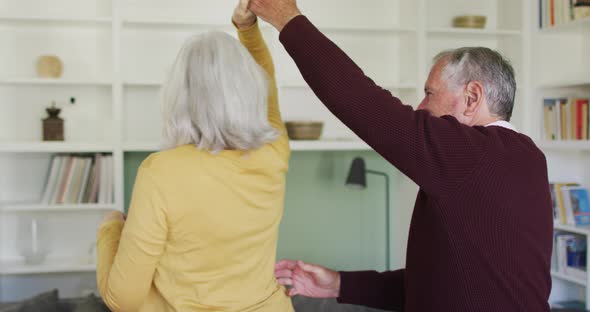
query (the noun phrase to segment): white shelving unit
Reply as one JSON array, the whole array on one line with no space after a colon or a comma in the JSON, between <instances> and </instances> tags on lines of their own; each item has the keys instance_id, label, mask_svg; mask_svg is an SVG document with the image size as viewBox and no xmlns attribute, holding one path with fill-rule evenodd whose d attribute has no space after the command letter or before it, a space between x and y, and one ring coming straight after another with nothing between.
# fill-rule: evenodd
<instances>
[{"instance_id":1,"label":"white shelving unit","mask_svg":"<svg viewBox=\"0 0 590 312\"><path fill-rule=\"evenodd\" d=\"M22 206L5 206L0 212L5 214L34 213L52 214L58 219L74 216L82 234L63 238L75 241L70 245L60 245L59 261L42 266L28 267L13 261L17 253L9 246L0 246L0 275L93 271L95 266L78 263L76 250L85 255L87 243L79 241L93 236L96 224L105 209L124 210L124 183L125 157L127 153L157 151L160 131L159 88L182 43L191 34L214 30L234 33L230 18L235 1L201 0L81 0L27 1L0 0L0 83L0 170L0 201L35 201L41 193L52 153L109 153L114 156L115 200L114 205ZM530 102L530 45L532 0L395 0L298 0L299 6L312 21L354 59L367 75L406 103L417 106L423 96L423 87L434 55L444 49L480 45L498 49L513 60L523 92L519 96L517 105ZM271 49L276 66L281 108L285 120L319 120L324 122L324 135L320 141L292 141L293 152L330 151L366 151L371 150L325 109L304 81L294 63L283 49L273 28L262 22L263 32ZM66 143L41 142L41 121L52 99L59 102L66 125ZM64 76L57 80L36 78L34 67L36 57L43 54L56 54L64 61ZM452 17L466 13L488 15L488 26L484 29L471 30L450 28ZM514 124L526 130L525 112L516 112ZM9 238L11 227L0 226L0 245ZM77 97L76 105L64 104L71 97ZM81 216L87 213L88 221Z\"/></svg>"},{"instance_id":2,"label":"white shelving unit","mask_svg":"<svg viewBox=\"0 0 590 312\"><path fill-rule=\"evenodd\" d=\"M531 38L532 55L531 60L535 66L531 68L534 80L531 97L532 103L528 110L527 118L528 132L537 141L537 145L544 151L547 159L549 179L552 182L576 182L586 187L590 187L590 141L544 141L543 99L558 97L590 97L590 78L587 69L590 63L587 59L587 50L590 46L590 19L584 19L539 30L539 17L535 16L532 22L534 29ZM588 287L590 279L588 272L584 280L553 271L553 286L551 301L578 300L586 302L586 308L590 310L590 288ZM554 226L555 231L585 236L587 241L590 234L590 228L577 227L558 224ZM562 57L562 50L565 46L569 47L567 57ZM533 12L538 13L538 1L534 1ZM589 252L586 259L590 259Z\"/></svg>"}]
</instances>

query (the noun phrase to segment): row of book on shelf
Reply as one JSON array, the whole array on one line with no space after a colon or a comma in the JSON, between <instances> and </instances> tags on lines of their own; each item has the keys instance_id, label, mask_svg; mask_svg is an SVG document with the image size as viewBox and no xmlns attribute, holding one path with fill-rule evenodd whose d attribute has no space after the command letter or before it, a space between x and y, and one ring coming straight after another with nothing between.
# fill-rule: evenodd
<instances>
[{"instance_id":1,"label":"row of book on shelf","mask_svg":"<svg viewBox=\"0 0 590 312\"><path fill-rule=\"evenodd\" d=\"M106 204L113 203L114 195L114 184L113 155L105 155L97 153L93 155L53 155L48 173L45 188L41 201L44 204L66 204L97 203Z\"/></svg>"},{"instance_id":2,"label":"row of book on shelf","mask_svg":"<svg viewBox=\"0 0 590 312\"><path fill-rule=\"evenodd\" d=\"M552 271L557 272L563 275L586 281L586 254L587 242L585 236L572 234L561 232L556 232L554 236L554 245L552 257Z\"/></svg>"},{"instance_id":3,"label":"row of book on shelf","mask_svg":"<svg viewBox=\"0 0 590 312\"><path fill-rule=\"evenodd\" d=\"M539 24L540 28L550 27L566 23L585 18L590 16L590 0L539 0Z\"/></svg>"},{"instance_id":4,"label":"row of book on shelf","mask_svg":"<svg viewBox=\"0 0 590 312\"><path fill-rule=\"evenodd\" d=\"M550 190L552 199L554 218L555 224L560 224L574 226L590 226L590 205L589 192L587 188L581 187L578 183L570 182L566 182L564 183L550 183Z\"/></svg>"},{"instance_id":5,"label":"row of book on shelf","mask_svg":"<svg viewBox=\"0 0 590 312\"><path fill-rule=\"evenodd\" d=\"M569 140L589 140L590 136L589 131L590 111L588 98L544 98L544 133L545 139L550 141Z\"/></svg>"}]
</instances>

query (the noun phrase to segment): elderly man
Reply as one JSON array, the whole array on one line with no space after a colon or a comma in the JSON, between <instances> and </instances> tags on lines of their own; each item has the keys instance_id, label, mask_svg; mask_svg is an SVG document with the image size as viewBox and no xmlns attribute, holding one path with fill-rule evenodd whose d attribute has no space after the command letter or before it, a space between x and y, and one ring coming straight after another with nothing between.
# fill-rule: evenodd
<instances>
[{"instance_id":1,"label":"elderly man","mask_svg":"<svg viewBox=\"0 0 590 312\"><path fill-rule=\"evenodd\" d=\"M280 40L299 68L304 78L322 102L343 122L386 159L420 186L413 213L407 247L407 261L405 269L391 272L336 272L319 266L288 260L277 263L275 274L281 283L292 286L289 294L316 297L337 297L339 302L363 305L390 310L417 312L434 311L533 311L538 312L549 311L548 298L551 286L550 263L552 244L552 212L545 157L529 137L515 131L509 122L512 113L516 86L513 68L499 53L486 48L464 48L441 53L436 59L425 86L425 97L417 111L404 105L387 91L378 86L342 51L319 31L297 8L295 0L250 0L249 9L280 30Z\"/></svg>"}]
</instances>

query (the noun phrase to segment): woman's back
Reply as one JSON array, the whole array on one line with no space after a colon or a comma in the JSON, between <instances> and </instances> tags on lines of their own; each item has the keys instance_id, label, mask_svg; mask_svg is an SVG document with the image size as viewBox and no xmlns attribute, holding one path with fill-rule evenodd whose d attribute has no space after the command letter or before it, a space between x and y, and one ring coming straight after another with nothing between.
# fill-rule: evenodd
<instances>
[{"instance_id":1,"label":"woman's back","mask_svg":"<svg viewBox=\"0 0 590 312\"><path fill-rule=\"evenodd\" d=\"M283 213L283 205L288 156L288 151L268 145L254 152L225 151L214 155L208 152L200 151L193 146L187 145L172 150L153 154L143 163L141 168L152 176L165 206L168 231L166 248L158 265L153 284L167 301L179 310L192 310L209 307L221 308L225 310L243 309L263 302L275 293L284 300L288 300L277 285L274 276L274 267L279 224Z\"/></svg>"}]
</instances>

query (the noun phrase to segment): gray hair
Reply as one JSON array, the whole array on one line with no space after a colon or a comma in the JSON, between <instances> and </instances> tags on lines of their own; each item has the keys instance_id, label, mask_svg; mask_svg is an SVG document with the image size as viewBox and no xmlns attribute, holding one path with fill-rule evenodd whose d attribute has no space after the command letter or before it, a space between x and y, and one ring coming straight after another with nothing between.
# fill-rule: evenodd
<instances>
[{"instance_id":1,"label":"gray hair","mask_svg":"<svg viewBox=\"0 0 590 312\"><path fill-rule=\"evenodd\" d=\"M193 36L185 42L177 57L170 74L161 91L161 100L163 119L163 148L168 149L187 144L196 145L199 149L217 152L224 150L254 150L277 139L280 133L269 124L267 113L268 109L269 85L268 76L239 41L224 32L211 32L205 34Z\"/></svg>"},{"instance_id":2,"label":"gray hair","mask_svg":"<svg viewBox=\"0 0 590 312\"><path fill-rule=\"evenodd\" d=\"M442 60L447 62L443 70L444 79L448 81L449 87L455 89L466 85L471 81L478 81L482 83L484 88L485 96L489 106L490 112L509 122L512 115L516 89L516 83L514 70L509 61L496 51L483 47L464 47L457 49L444 51L435 56L434 60L435 64Z\"/></svg>"}]
</instances>

